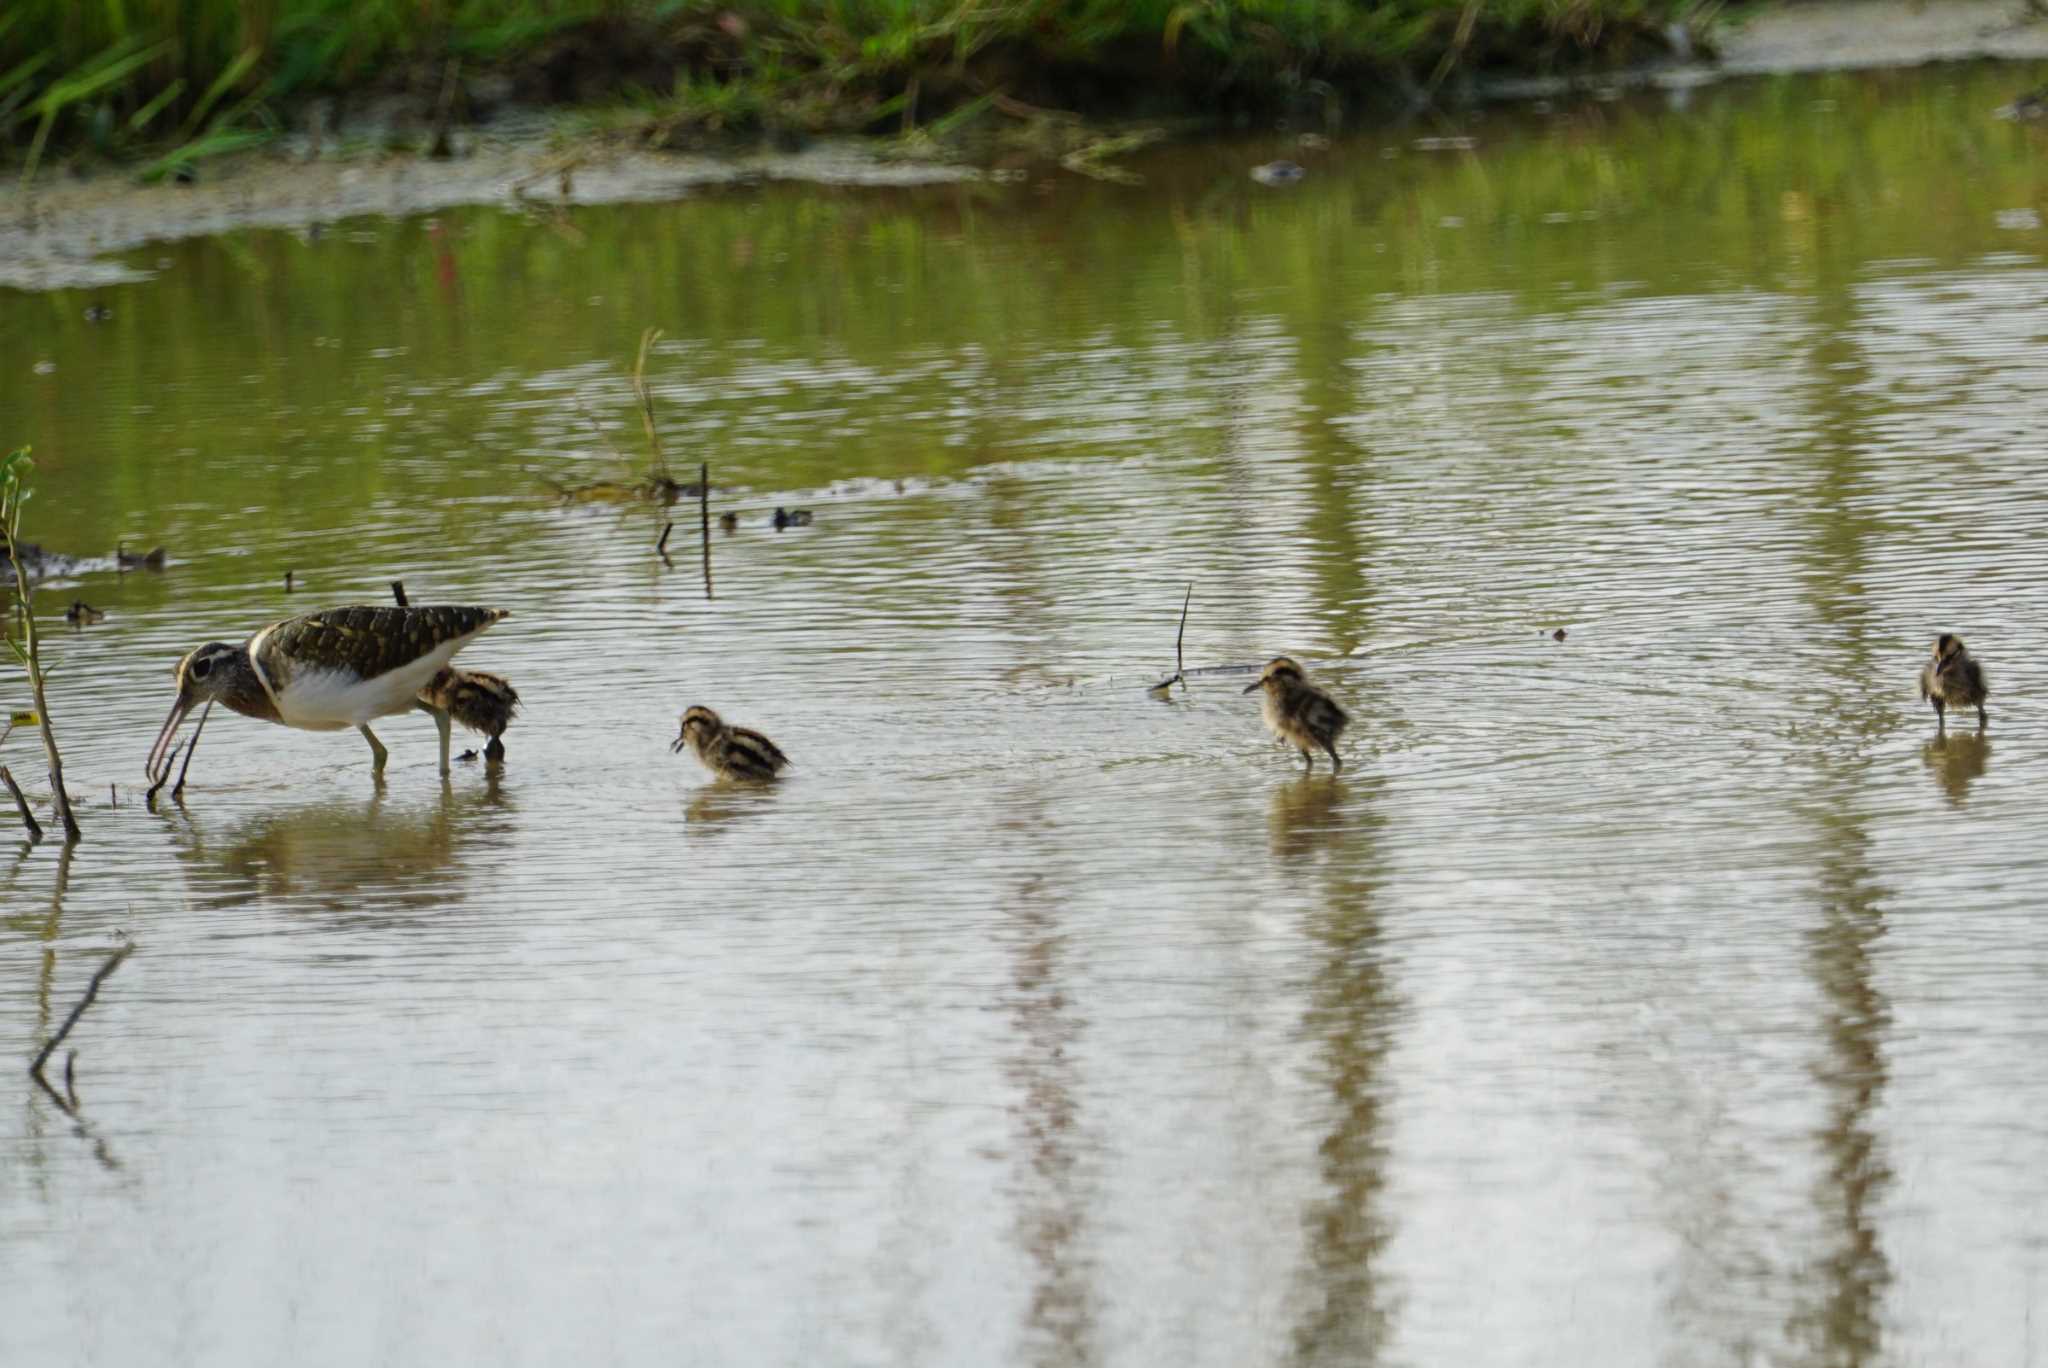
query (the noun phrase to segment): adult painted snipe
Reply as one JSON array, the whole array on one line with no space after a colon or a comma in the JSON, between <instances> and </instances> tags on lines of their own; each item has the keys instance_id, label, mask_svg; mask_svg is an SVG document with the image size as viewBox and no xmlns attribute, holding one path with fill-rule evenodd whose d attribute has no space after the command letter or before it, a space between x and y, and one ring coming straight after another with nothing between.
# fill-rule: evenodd
<instances>
[{"instance_id":1,"label":"adult painted snipe","mask_svg":"<svg viewBox=\"0 0 2048 1368\"><path fill-rule=\"evenodd\" d=\"M177 699L148 756L148 775L156 784L168 773L175 735L194 705L220 702L240 714L304 730L327 731L356 727L371 746L374 772L382 772L389 753L367 725L375 719L421 708L434 716L440 736L440 771L449 773L449 713L420 696L461 647L508 614L504 610L481 607L357 607L322 610L265 626L241 645L213 641L192 651L176 665Z\"/></svg>"}]
</instances>

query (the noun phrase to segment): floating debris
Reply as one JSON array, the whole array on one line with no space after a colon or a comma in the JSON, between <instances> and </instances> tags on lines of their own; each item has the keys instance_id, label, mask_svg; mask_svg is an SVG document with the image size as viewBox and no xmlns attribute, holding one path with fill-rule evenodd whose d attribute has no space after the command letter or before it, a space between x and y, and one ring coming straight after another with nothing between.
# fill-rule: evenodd
<instances>
[{"instance_id":1,"label":"floating debris","mask_svg":"<svg viewBox=\"0 0 2048 1368\"><path fill-rule=\"evenodd\" d=\"M790 526L810 526L813 521L813 515L811 511L803 509L786 510L778 505L773 518L773 523L776 530L781 531Z\"/></svg>"},{"instance_id":2,"label":"floating debris","mask_svg":"<svg viewBox=\"0 0 2048 1368\"><path fill-rule=\"evenodd\" d=\"M578 485L569 485L550 480L546 482L564 502L609 503L647 502L666 505L675 503L684 498L697 498L704 492L700 484L679 482L663 475L651 475L645 479L634 481L596 481Z\"/></svg>"},{"instance_id":3,"label":"floating debris","mask_svg":"<svg viewBox=\"0 0 2048 1368\"><path fill-rule=\"evenodd\" d=\"M118 543L116 551L116 566L121 571L140 569L160 572L166 564L166 552L164 547L159 546L146 553L140 554L128 553L125 549L125 543Z\"/></svg>"},{"instance_id":4,"label":"floating debris","mask_svg":"<svg viewBox=\"0 0 2048 1368\"><path fill-rule=\"evenodd\" d=\"M1306 171L1301 165L1290 160L1281 159L1255 167L1250 172L1251 178L1262 185L1275 186L1297 183L1305 177Z\"/></svg>"}]
</instances>

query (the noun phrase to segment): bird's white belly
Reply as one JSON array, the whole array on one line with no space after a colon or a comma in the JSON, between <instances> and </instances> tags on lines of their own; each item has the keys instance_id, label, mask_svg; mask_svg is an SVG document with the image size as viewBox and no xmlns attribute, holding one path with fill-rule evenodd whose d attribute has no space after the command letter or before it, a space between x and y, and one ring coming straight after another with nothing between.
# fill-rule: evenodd
<instances>
[{"instance_id":1,"label":"bird's white belly","mask_svg":"<svg viewBox=\"0 0 2048 1368\"><path fill-rule=\"evenodd\" d=\"M275 695L280 718L288 726L308 730L341 730L414 708L417 693L444 665L466 639L445 644L406 666L366 680L351 671L304 668L293 671L287 684Z\"/></svg>"}]
</instances>

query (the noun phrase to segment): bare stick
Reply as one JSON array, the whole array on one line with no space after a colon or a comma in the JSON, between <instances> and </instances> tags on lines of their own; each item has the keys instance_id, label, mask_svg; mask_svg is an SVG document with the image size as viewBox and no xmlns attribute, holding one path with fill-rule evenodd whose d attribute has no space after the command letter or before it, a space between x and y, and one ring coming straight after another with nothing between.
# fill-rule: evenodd
<instances>
[{"instance_id":1,"label":"bare stick","mask_svg":"<svg viewBox=\"0 0 2048 1368\"><path fill-rule=\"evenodd\" d=\"M0 781L12 795L31 842L40 842L44 834L42 828L35 818L21 790L7 767L0 765Z\"/></svg>"},{"instance_id":2,"label":"bare stick","mask_svg":"<svg viewBox=\"0 0 2048 1368\"><path fill-rule=\"evenodd\" d=\"M397 604L400 608L410 607L407 595L401 580L393 580L389 584Z\"/></svg>"},{"instance_id":3,"label":"bare stick","mask_svg":"<svg viewBox=\"0 0 2048 1368\"><path fill-rule=\"evenodd\" d=\"M673 521L666 521L656 547L657 552L665 562L673 565L665 549L668 540L673 530Z\"/></svg>"},{"instance_id":4,"label":"bare stick","mask_svg":"<svg viewBox=\"0 0 2048 1368\"><path fill-rule=\"evenodd\" d=\"M1170 692L1171 686L1178 681L1186 691L1184 659L1182 651L1185 627L1192 590L1191 581L1184 596L1183 608L1176 637L1176 673L1150 686L1148 692Z\"/></svg>"},{"instance_id":5,"label":"bare stick","mask_svg":"<svg viewBox=\"0 0 2048 1368\"><path fill-rule=\"evenodd\" d=\"M77 1051L73 1050L67 1053L64 1078L66 1098L71 1112L75 1114L79 1107L75 1085L75 1068Z\"/></svg>"},{"instance_id":6,"label":"bare stick","mask_svg":"<svg viewBox=\"0 0 2048 1368\"><path fill-rule=\"evenodd\" d=\"M118 797L117 786L110 782L110 806L118 808Z\"/></svg>"},{"instance_id":7,"label":"bare stick","mask_svg":"<svg viewBox=\"0 0 2048 1368\"><path fill-rule=\"evenodd\" d=\"M172 789L173 800L180 800L184 789L189 765L212 705L212 700L209 700L197 724L193 735L185 748L185 754L177 782Z\"/></svg>"},{"instance_id":8,"label":"bare stick","mask_svg":"<svg viewBox=\"0 0 2048 1368\"><path fill-rule=\"evenodd\" d=\"M1191 601L1192 582L1190 582L1184 596L1183 610L1176 636L1176 656L1177 674L1181 680L1185 689L1184 662L1182 654L1182 646L1189 605Z\"/></svg>"},{"instance_id":9,"label":"bare stick","mask_svg":"<svg viewBox=\"0 0 2048 1368\"><path fill-rule=\"evenodd\" d=\"M13 564L26 644L25 654L37 718L46 756L54 806L68 842L80 841L81 835L63 779L62 761L50 722L39 652L40 636L32 609L23 557L14 557ZM12 511L9 539L11 544L17 539L19 506L16 502Z\"/></svg>"},{"instance_id":10,"label":"bare stick","mask_svg":"<svg viewBox=\"0 0 2048 1368\"><path fill-rule=\"evenodd\" d=\"M709 535L708 496L709 489L708 472L708 463L700 463L699 495L700 513L700 527L705 596L707 600L713 597L711 569L711 549Z\"/></svg>"},{"instance_id":11,"label":"bare stick","mask_svg":"<svg viewBox=\"0 0 2048 1368\"><path fill-rule=\"evenodd\" d=\"M68 1035L95 999L104 980L132 953L134 945L123 945L109 957L93 975L83 996L57 1031L32 1061L30 1072L33 1079L62 1104L63 1100L48 1083L43 1072L47 1060Z\"/></svg>"}]
</instances>

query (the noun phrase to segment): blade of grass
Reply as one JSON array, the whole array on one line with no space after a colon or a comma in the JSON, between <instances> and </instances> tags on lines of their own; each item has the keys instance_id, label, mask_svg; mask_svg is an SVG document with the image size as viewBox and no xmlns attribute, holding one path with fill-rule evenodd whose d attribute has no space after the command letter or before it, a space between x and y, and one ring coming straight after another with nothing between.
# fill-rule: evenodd
<instances>
[{"instance_id":1,"label":"blade of grass","mask_svg":"<svg viewBox=\"0 0 2048 1368\"><path fill-rule=\"evenodd\" d=\"M58 117L65 109L118 82L170 49L171 43L166 40L136 51L122 51L133 47L132 41L124 40L113 45L77 73L54 82L30 108L41 116L18 184L24 191L32 180L51 131Z\"/></svg>"},{"instance_id":2,"label":"blade of grass","mask_svg":"<svg viewBox=\"0 0 2048 1368\"><path fill-rule=\"evenodd\" d=\"M184 78L180 77L175 79L130 118L128 125L131 132L141 132L166 107L182 93L186 85Z\"/></svg>"},{"instance_id":3,"label":"blade of grass","mask_svg":"<svg viewBox=\"0 0 2048 1368\"><path fill-rule=\"evenodd\" d=\"M180 132L182 137L189 138L196 132L215 103L249 71L260 57L260 51L253 46L242 51L214 81L189 114Z\"/></svg>"},{"instance_id":4,"label":"blade of grass","mask_svg":"<svg viewBox=\"0 0 2048 1368\"><path fill-rule=\"evenodd\" d=\"M262 145L275 135L269 129L230 129L216 128L146 165L136 174L145 182L153 183L171 174L180 167L207 158Z\"/></svg>"}]
</instances>

